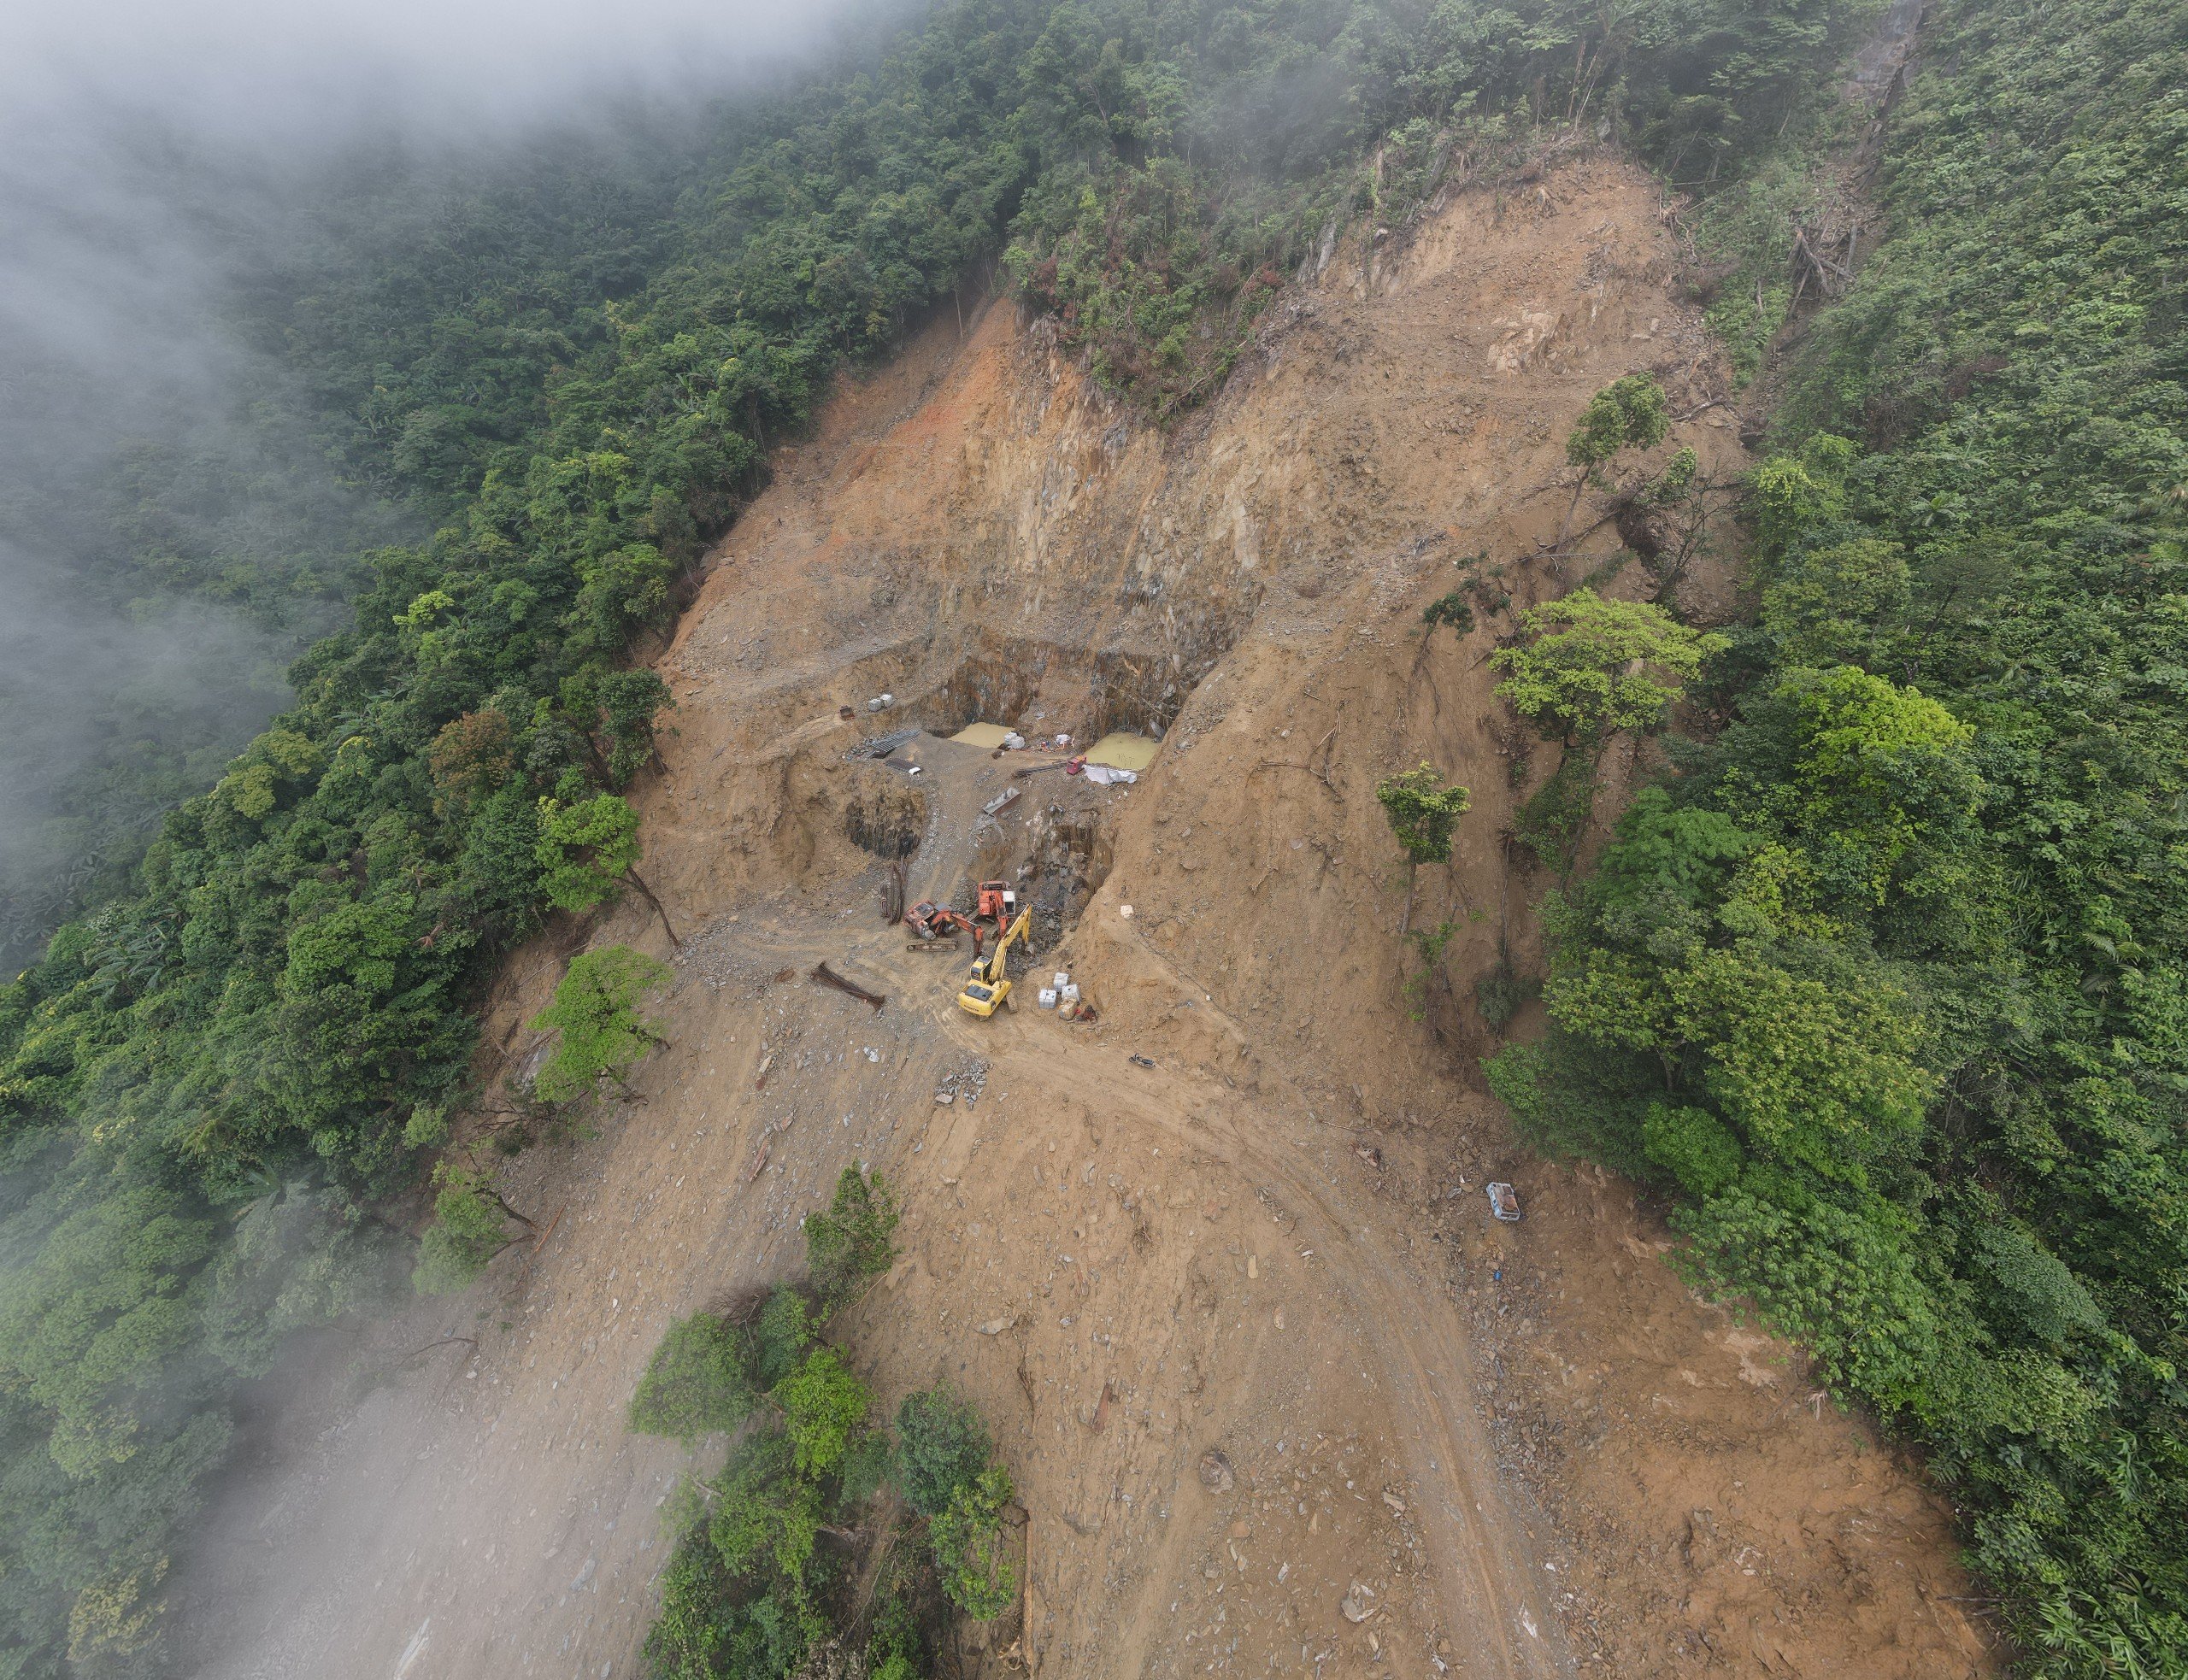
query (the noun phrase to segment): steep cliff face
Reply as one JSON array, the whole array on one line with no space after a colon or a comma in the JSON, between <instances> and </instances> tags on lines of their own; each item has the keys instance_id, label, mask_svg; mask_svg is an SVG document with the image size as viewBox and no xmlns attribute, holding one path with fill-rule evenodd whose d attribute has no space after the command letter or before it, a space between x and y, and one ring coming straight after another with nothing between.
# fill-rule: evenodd
<instances>
[{"instance_id":1,"label":"steep cliff face","mask_svg":"<svg viewBox=\"0 0 2188 1680\"><path fill-rule=\"evenodd\" d=\"M679 702L644 804L650 878L685 937L674 952L641 902L512 963L491 1020L502 1066L521 1065L570 937L647 943L677 961L669 1044L592 1138L514 1163L508 1192L554 1225L459 1308L421 1307L387 1348L460 1335L262 1488L231 1501L232 1525L274 1496L280 1566L237 1544L220 1589L264 1591L284 1611L249 1648L209 1653L208 1673L629 1672L663 1553L651 1513L685 1455L621 1434L621 1407L668 1319L791 1265L801 1218L854 1159L900 1185L905 1254L850 1327L884 1398L946 1377L994 1419L1026 1505L1025 1598L974 1660L1075 1677L1198 1671L1574 1672L1979 1672L1989 1659L1962 1618L1943 1513L1808 1385L1790 1354L1685 1295L1630 1188L1531 1160L1510 1142L1473 1067L1495 1041L1473 986L1502 960L1538 960L1526 904L1547 883L1510 855L1515 813L1556 763L1495 699L1486 657L1518 610L1580 579L1632 596L1667 587L1582 501L1576 553L1545 557L1568 515L1564 437L1592 391L1637 368L1664 379L1684 443L1721 477L1740 466L1715 353L1672 286L1675 238L1648 179L1605 158L1452 194L1414 237L1334 249L1265 319L1250 363L1188 424L1157 432L1101 394L1044 329L1000 302L839 397L728 539L660 665ZM909 951L877 910L894 865L915 896L956 897L990 874L1017 879L1040 911L1038 970L1069 969L1102 1015L1084 1028L1030 1008L980 1023L953 1007L956 967ZM1409 883L1373 794L1379 777L1427 761L1473 790L1456 865ZM935 737L979 719L1083 743L1115 728L1162 737L1137 784L1106 787ZM1728 611L1725 566L1705 555L1676 586L1692 614ZM879 1014L800 978L823 958L889 998ZM330 1491L372 1477L385 1512L359 1539ZM1423 606L1466 590L1476 624L1424 642ZM1497 1226L1480 1195L1486 1178L1518 1182L1529 1219ZM1406 918L1450 937L1431 972L1400 932ZM1596 798L1607 817L1631 766L1614 755ZM916 725L932 731L876 759L861 746Z\"/></svg>"},{"instance_id":2,"label":"steep cliff face","mask_svg":"<svg viewBox=\"0 0 2188 1680\"><path fill-rule=\"evenodd\" d=\"M1497 837L1548 761L1511 728L1482 660L1519 607L1564 587L1618 547L1605 532L1556 574L1537 555L1556 535L1569 498L1562 438L1589 394L1620 373L1646 367L1667 379L1685 442L1721 475L1738 455L1707 341L1667 290L1674 249L1651 197L1609 164L1511 190L1462 193L1404 249L1338 250L1265 320L1253 360L1212 407L1171 434L1138 424L1007 306L989 309L964 343L941 327L898 367L836 405L820 438L785 458L775 489L738 529L664 666L684 705L656 823L679 825L683 778L699 778L693 821L664 851L695 910L754 878L729 859L747 844L761 876L805 866L805 852L766 847L753 825L780 830L784 803L756 788L724 799L716 774L770 779L857 731L810 721L886 690L898 702L887 721L949 732L979 716L1032 722L1087 740L1114 727L1168 733L1158 813L1126 854L1153 910L1138 923L1162 954L1210 978L1256 956L1350 962L1344 989L1380 1019L1405 955L1392 932L1402 905L1370 791L1373 778L1426 755L1476 790L1455 890L1496 892L1504 875ZM1218 915L1170 914L1167 892L1215 902L1160 831L1244 821L1224 872L1233 901ZM1321 1049L1350 1061L1358 1034L1313 987L1291 984L1232 1001L1331 1035ZM1480 608L1473 632L1421 647L1423 601L1471 582ZM1454 972L1494 949L1498 928L1477 919L1460 936ZM1294 843L1313 834L1312 879L1288 879ZM1652 594L1661 581L1635 566L1605 586ZM1467 1049L1480 1046L1456 1011L1441 1025ZM1421 1036L1376 1032L1379 1060Z\"/></svg>"}]
</instances>

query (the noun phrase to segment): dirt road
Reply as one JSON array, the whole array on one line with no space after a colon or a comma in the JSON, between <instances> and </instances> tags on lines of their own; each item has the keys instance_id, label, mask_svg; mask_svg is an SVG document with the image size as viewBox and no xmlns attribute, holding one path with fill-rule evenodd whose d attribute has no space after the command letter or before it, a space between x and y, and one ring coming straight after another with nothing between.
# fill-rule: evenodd
<instances>
[{"instance_id":1,"label":"dirt road","mask_svg":"<svg viewBox=\"0 0 2188 1680\"><path fill-rule=\"evenodd\" d=\"M1639 596L1663 586L1604 529L1578 555L1544 560L1570 493L1562 439L1590 392L1635 367L1659 373L1708 470L1741 465L1713 347L1673 289L1675 244L1650 181L1603 158L1455 191L1415 234L1332 254L1272 309L1248 363L1210 409L1163 433L1099 395L1041 328L998 304L843 393L735 530L659 667L678 696L662 773L642 789L650 878L688 933L663 1013L670 1042L589 1137L510 1161L506 1194L551 1232L464 1297L337 1342L272 1405L180 1597L183 1642L206 1676L633 1675L663 1549L656 1510L688 1455L622 1431L622 1407L669 1320L795 1265L799 1225L848 1161L879 1168L903 1195L903 1256L847 1326L884 1401L947 1377L992 1419L1029 1510L1026 1603L973 1665L1052 1674L1985 1674L1940 1506L1779 1348L1689 1295L1663 1261L1664 1233L1629 1187L1519 1151L1474 1070L1496 1043L1474 987L1506 956L1523 975L1540 961L1528 904L1545 889L1501 837L1556 756L1514 728L1483 660L1518 608L1579 580ZM1092 1028L1026 1009L980 1023L954 1008L955 964L909 950L878 911L891 860L928 896L1001 875L1035 902L1040 970L1068 969L1102 1010ZM938 738L979 718L1084 742L1115 727L1162 734L1161 755L1135 785L1103 788ZM1408 882L1373 794L1377 778L1426 759L1473 790L1456 866ZM515 1067L573 937L670 949L642 902L539 941L509 965L488 1020L492 1054ZM1729 611L1727 567L1706 555L1679 588L1691 612ZM1423 643L1422 607L1468 587L1477 626ZM820 959L889 1000L879 1013L806 978ZM1519 1184L1529 1219L1497 1226L1481 1193L1491 1176ZM887 761L850 755L862 739L919 725ZM1399 933L1448 931L1440 974ZM1619 765L1597 793L1599 820L1622 796Z\"/></svg>"}]
</instances>

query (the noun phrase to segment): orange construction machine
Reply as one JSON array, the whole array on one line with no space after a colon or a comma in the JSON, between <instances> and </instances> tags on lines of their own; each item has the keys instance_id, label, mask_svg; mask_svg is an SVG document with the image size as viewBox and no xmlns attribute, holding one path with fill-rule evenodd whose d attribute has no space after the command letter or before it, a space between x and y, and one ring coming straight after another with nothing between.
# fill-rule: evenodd
<instances>
[{"instance_id":1,"label":"orange construction machine","mask_svg":"<svg viewBox=\"0 0 2188 1680\"><path fill-rule=\"evenodd\" d=\"M976 922L956 910L925 900L907 909L903 919L920 942L911 949L933 949L939 942L944 949L955 940L944 942L941 936L962 930L972 934L976 958L981 954L984 940L983 930Z\"/></svg>"},{"instance_id":2,"label":"orange construction machine","mask_svg":"<svg viewBox=\"0 0 2188 1680\"><path fill-rule=\"evenodd\" d=\"M999 936L1008 926L1017 913L1017 894L1003 880L990 880L979 884L975 919L992 922L992 931Z\"/></svg>"}]
</instances>

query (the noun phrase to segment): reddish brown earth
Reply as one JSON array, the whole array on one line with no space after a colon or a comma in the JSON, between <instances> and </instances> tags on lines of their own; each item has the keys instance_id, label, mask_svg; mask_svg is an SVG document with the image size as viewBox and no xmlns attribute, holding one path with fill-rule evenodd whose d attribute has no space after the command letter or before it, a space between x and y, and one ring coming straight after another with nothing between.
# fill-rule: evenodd
<instances>
[{"instance_id":1,"label":"reddish brown earth","mask_svg":"<svg viewBox=\"0 0 2188 1680\"><path fill-rule=\"evenodd\" d=\"M1103 396L1043 331L1001 303L840 394L730 537L659 666L678 696L662 772L643 789L650 878L687 938L675 953L641 902L519 954L492 1007L490 1041L512 1066L540 1048L525 1028L578 940L635 942L676 960L663 1050L581 1141L531 1150L505 1168L507 1196L552 1230L458 1301L426 1303L337 1354L262 1428L261 1467L215 1513L222 1542L184 1586L185 1639L208 1676L634 1675L665 1550L656 1508L691 1455L621 1426L636 1377L670 1319L797 1265L800 1221L851 1160L881 1170L903 1195L903 1257L846 1325L882 1400L947 1377L992 1419L1027 1507L1026 1600L973 1662L1053 1675L1991 1674L1943 1506L1862 1422L1838 1413L1787 1349L1690 1295L1667 1261L1662 1224L1621 1180L1538 1161L1515 1143L1475 1066L1497 1043L1472 1002L1503 931L1522 971L1540 960L1527 905L1549 883L1509 863L1503 833L1555 757L1514 726L1483 661L1516 608L1564 586L1539 558L1570 494L1562 439L1591 391L1630 369L1658 371L1710 470L1741 465L1715 350L1671 285L1676 248L1656 188L1636 170L1597 158L1512 191L1467 189L1372 258L1342 245L1273 308L1248 361L1209 408L1167 432ZM1103 1013L1093 1028L1026 1008L982 1023L953 1007L957 964L910 953L877 912L884 850L903 837L915 897L1019 868L1062 933L1035 967L1070 969ZM844 755L885 726L951 730L981 716L1039 734L1164 726L1162 752L1136 787L1097 789L1044 772L995 819L979 809L1028 761L924 738L920 776ZM1377 778L1426 759L1473 790L1456 866L1420 878L1412 925L1456 924L1441 981L1410 996L1407 878L1372 791ZM1424 647L1420 612L1485 550L1513 603ZM1709 556L1679 588L1691 613L1728 614L1731 573ZM820 959L889 998L880 1013L802 978ZM1491 1176L1518 1184L1527 1219L1494 1225L1481 1190ZM1653 594L1659 583L1638 563L1597 579L1614 593ZM1616 550L1605 528L1564 569L1571 583ZM1228 1460L1231 1486L1203 1485L1208 1451Z\"/></svg>"}]
</instances>

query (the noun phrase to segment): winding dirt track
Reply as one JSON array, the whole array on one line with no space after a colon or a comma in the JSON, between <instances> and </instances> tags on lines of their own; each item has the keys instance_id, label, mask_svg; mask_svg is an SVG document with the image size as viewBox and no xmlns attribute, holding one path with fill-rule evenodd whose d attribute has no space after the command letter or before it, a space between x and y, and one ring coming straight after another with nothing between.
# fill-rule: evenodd
<instances>
[{"instance_id":1,"label":"winding dirt track","mask_svg":"<svg viewBox=\"0 0 2188 1680\"><path fill-rule=\"evenodd\" d=\"M851 1161L882 1170L903 1198L903 1255L844 1326L881 1401L947 1379L991 1419L1026 1506L1024 1605L967 1650L970 1669L1062 1676L1841 1673L1915 1677L1990 1672L1939 1504L1862 1428L1820 1404L1796 1357L1689 1296L1662 1261L1662 1230L1626 1186L1531 1160L1513 1144L1474 1068L1498 1043L1474 1007L1474 983L1500 960L1539 965L1529 877L1501 837L1556 757L1513 727L1483 661L1515 610L1588 574L1615 593L1663 587L1602 528L1559 574L1538 557L1568 495L1562 438L1594 389L1638 367L1662 377L1707 471L1741 467L1714 348L1673 285L1677 246L1653 184L1604 158L1455 191L1416 231L1373 248L1337 247L1273 306L1249 359L1211 408L1166 434L1105 399L1043 331L997 304L839 396L730 536L659 666L678 696L660 774L642 788L650 878L687 935L662 1014L670 1043L588 1136L509 1162L505 1193L551 1231L464 1296L343 1338L269 1394L205 1550L175 1589L186 1667L233 1680L636 1674L664 1549L656 1511L691 1455L622 1430L626 1398L669 1321L797 1266L800 1223ZM1070 970L1103 1013L1090 1029L1030 1009L979 1023L951 1006L958 968L879 925L884 857L906 854L915 898L1017 871L1062 937L1034 966ZM1138 785L1101 790L1046 772L993 820L978 814L1020 761L926 739L921 773L844 755L862 734L916 722L945 732L979 716L1040 734L1162 728L1162 753ZM638 902L586 928L558 928L512 960L489 1009L486 1074L522 1068L542 1046L526 1027L579 942L668 945ZM1408 884L1373 794L1377 778L1427 759L1474 790L1456 867ZM1422 643L1421 607L1471 579L1478 627ZM1729 611L1721 551L1679 585L1690 613ZM880 1013L803 978L820 959L890 999ZM1480 1194L1486 1177L1520 1183L1528 1221L1493 1225ZM1399 921L1450 932L1443 968L1424 979ZM1600 788L1597 830L1622 796L1623 760Z\"/></svg>"},{"instance_id":2,"label":"winding dirt track","mask_svg":"<svg viewBox=\"0 0 2188 1680\"><path fill-rule=\"evenodd\" d=\"M1555 1623L1537 1605L1532 1578L1539 1568L1517 1535L1495 1477L1482 1473L1495 1460L1471 1397L1469 1330L1440 1294L1384 1249L1368 1209L1352 1207L1349 1219L1333 1206L1341 1187L1315 1176L1306 1152L1281 1136L1315 1125L1304 1113L1246 1104L1197 1069L1135 1084L1119 1078L1116 1048L1084 1035L1048 1031L1029 1044L1027 1034L969 1018L949 1005L947 986L909 996L968 1056L987 1059L997 1085L1101 1092L1099 1119L1207 1158L1238 1183L1274 1190L1289 1222L1286 1234L1326 1257L1321 1283L1367 1330L1366 1353L1394 1387L1385 1403L1415 1426L1403 1436L1409 1480L1432 1494L1456 1544L1436 1550L1447 1603L1465 1607L1464 1646L1495 1656L1490 1671L1524 1677L1561 1669L1539 1630ZM940 803L947 827L968 826L977 796L955 778L943 778ZM921 855L926 892L942 891L965 875L970 859ZM1350 1148L1347 1136L1323 1138L1325 1154ZM875 942L870 961L895 943L892 934ZM1244 1028L1215 1011L1232 1036L1244 1039ZM1192 990L1181 977L1170 976L1180 996Z\"/></svg>"}]
</instances>

